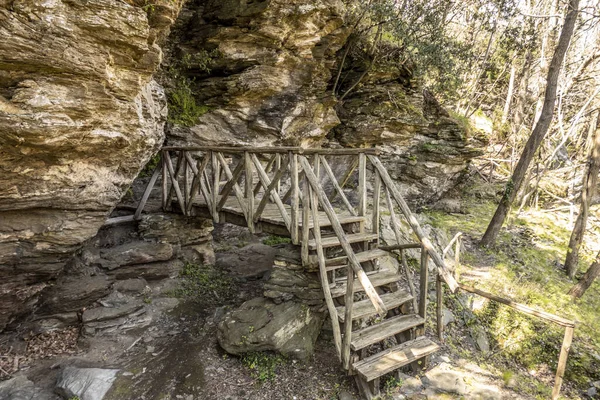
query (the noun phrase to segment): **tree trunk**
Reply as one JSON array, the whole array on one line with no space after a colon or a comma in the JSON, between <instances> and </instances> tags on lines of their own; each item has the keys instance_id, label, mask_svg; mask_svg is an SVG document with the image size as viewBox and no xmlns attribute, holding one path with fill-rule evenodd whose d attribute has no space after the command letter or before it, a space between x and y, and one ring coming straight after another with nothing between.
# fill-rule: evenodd
<instances>
[{"instance_id":1,"label":"tree trunk","mask_svg":"<svg viewBox=\"0 0 600 400\"><path fill-rule=\"evenodd\" d=\"M521 185L530 163L548 131L553 118L557 92L557 84L560 70L574 30L578 12L579 0L569 0L568 9L558 42L548 70L547 84L543 108L539 119L525 146L512 176L506 185L503 197L481 241L481 246L489 246L493 244L505 220L515 196Z\"/></svg>"},{"instance_id":2,"label":"tree trunk","mask_svg":"<svg viewBox=\"0 0 600 400\"><path fill-rule=\"evenodd\" d=\"M593 147L590 153L588 165L582 181L582 190L580 198L580 211L575 223L570 239L565 262L565 268L569 277L573 279L577 271L579 256L579 251L583 238L586 227L589 211L590 203L594 196L600 170L600 112L596 120L596 125L593 142Z\"/></svg>"},{"instance_id":3,"label":"tree trunk","mask_svg":"<svg viewBox=\"0 0 600 400\"><path fill-rule=\"evenodd\" d=\"M501 123L505 124L507 120L513 95L514 90L514 86L516 71L515 61L512 62L509 83L508 89L502 116Z\"/></svg>"},{"instance_id":4,"label":"tree trunk","mask_svg":"<svg viewBox=\"0 0 600 400\"><path fill-rule=\"evenodd\" d=\"M568 294L570 294L574 299L582 297L585 292L591 285L597 276L598 277L600 274L600 251L596 257L596 258L589 268L580 281L569 290Z\"/></svg>"}]
</instances>

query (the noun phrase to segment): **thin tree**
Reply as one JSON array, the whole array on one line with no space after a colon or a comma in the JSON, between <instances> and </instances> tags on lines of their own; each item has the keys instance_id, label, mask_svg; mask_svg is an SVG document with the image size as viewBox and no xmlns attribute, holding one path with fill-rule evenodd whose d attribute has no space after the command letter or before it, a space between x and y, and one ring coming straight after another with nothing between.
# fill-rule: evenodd
<instances>
[{"instance_id":1,"label":"thin tree","mask_svg":"<svg viewBox=\"0 0 600 400\"><path fill-rule=\"evenodd\" d=\"M559 73L572 37L578 13L579 0L569 0L567 12L557 45L548 70L546 91L542 111L533 131L527 142L511 178L506 185L502 199L481 241L481 246L489 246L494 243L507 216L514 199L522 184L530 163L548 131L553 118L556 99Z\"/></svg>"},{"instance_id":2,"label":"thin tree","mask_svg":"<svg viewBox=\"0 0 600 400\"><path fill-rule=\"evenodd\" d=\"M600 114L599 112L595 124L595 129L593 135L593 145L589 157L589 161L582 182L582 190L580 198L580 211L573 228L568 247L565 262L565 268L569 277L573 279L577 271L579 256L579 251L583 238L589 213L590 204L594 195L598 180L598 175L600 171Z\"/></svg>"},{"instance_id":3,"label":"thin tree","mask_svg":"<svg viewBox=\"0 0 600 400\"><path fill-rule=\"evenodd\" d=\"M572 287L568 293L575 299L580 298L591 285L596 278L600 275L600 251L596 256L594 261L586 272L582 278L577 284Z\"/></svg>"}]
</instances>

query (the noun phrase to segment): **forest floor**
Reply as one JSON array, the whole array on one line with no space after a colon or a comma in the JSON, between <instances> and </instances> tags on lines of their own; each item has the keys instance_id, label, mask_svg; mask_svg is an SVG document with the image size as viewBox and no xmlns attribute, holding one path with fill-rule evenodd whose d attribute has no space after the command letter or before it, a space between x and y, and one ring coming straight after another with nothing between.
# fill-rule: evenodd
<instances>
[{"instance_id":1,"label":"forest floor","mask_svg":"<svg viewBox=\"0 0 600 400\"><path fill-rule=\"evenodd\" d=\"M549 203L546 207L524 209L521 213L513 212L492 249L479 248L478 244L494 211L504 187L476 180L469 183L455 194L460 202L460 212L447 212L443 210L424 210L432 225L445 231L450 238L460 231L464 234L460 265L457 270L458 281L472 286L578 322L569 356L562 394L573 399L597 391L591 387L600 380L600 282L595 282L579 301L574 302L567 292L575 282L566 276L563 266L573 218L567 210L547 210L557 207ZM541 398L550 398L551 391L564 329L497 304L483 302L474 314L475 318L470 321L466 320L466 325L478 325L485 329L490 340L490 351L484 354L464 350L456 336L448 335L448 344L457 354L475 361L508 381L517 382L520 391ZM591 211L580 264L580 276L585 271L600 248L599 206L594 206ZM457 296L451 295L446 298L446 306L452 308L457 316L464 307Z\"/></svg>"}]
</instances>

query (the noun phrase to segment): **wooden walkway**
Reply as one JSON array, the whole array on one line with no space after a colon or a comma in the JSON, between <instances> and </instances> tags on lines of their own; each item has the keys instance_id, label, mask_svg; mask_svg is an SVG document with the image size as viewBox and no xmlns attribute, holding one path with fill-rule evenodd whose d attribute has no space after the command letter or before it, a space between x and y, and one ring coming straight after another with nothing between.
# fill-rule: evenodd
<instances>
[{"instance_id":1,"label":"wooden walkway","mask_svg":"<svg viewBox=\"0 0 600 400\"><path fill-rule=\"evenodd\" d=\"M437 253L373 149L339 149L202 147L192 148L167 147L162 150L161 162L154 172L132 219L139 219L154 187L160 182L163 209L182 213L188 217L200 216L247 227L252 232L263 232L290 237L292 242L301 247L302 264L309 269L318 266L322 289L330 317L337 354L344 369L354 376L364 399L379 397L379 377L408 365L416 369L425 367L427 357L440 347L424 334L428 307L429 261L436 266L436 316L438 339L443 340L442 310L443 282L453 293L460 287L444 263L444 255L454 242L458 251L460 244L457 235L441 255ZM561 354L553 398L558 396L574 323L488 294L489 298L566 326L565 342ZM420 249L419 279L412 277L405 252L409 249ZM380 231L383 216L387 218L396 240L383 246ZM382 257L389 256L390 252L401 262L398 270L381 268L378 261ZM412 231L412 242L403 243L403 232L408 226ZM382 342L396 341L396 345L383 350ZM483 293L460 285L464 290Z\"/></svg>"}]
</instances>

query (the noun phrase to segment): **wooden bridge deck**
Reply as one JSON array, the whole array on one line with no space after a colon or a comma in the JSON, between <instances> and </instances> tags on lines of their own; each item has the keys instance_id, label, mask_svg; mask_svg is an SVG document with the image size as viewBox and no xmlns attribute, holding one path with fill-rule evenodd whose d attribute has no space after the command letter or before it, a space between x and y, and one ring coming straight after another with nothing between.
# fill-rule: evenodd
<instances>
[{"instance_id":1,"label":"wooden bridge deck","mask_svg":"<svg viewBox=\"0 0 600 400\"><path fill-rule=\"evenodd\" d=\"M272 203L267 203L257 222L255 223L256 231L290 237L291 234L286 225L282 215L276 204ZM241 205L235 196L228 196L226 201L219 213L220 221L230 223L241 226L247 226L247 222ZM211 218L210 210L204 198L200 196L194 199L192 208L194 214L207 218ZM346 224L365 221L365 217L351 215L349 212L339 210L338 215L341 224ZM326 228L331 226L331 222L324 211L319 211L319 227ZM291 206L284 203L284 208L289 215L291 212ZM298 223L300 230L305 225L300 217ZM312 228L314 225L311 218L308 222L308 227ZM261 197L256 197L256 202L260 203ZM219 201L221 200L221 196L219 196Z\"/></svg>"}]
</instances>

